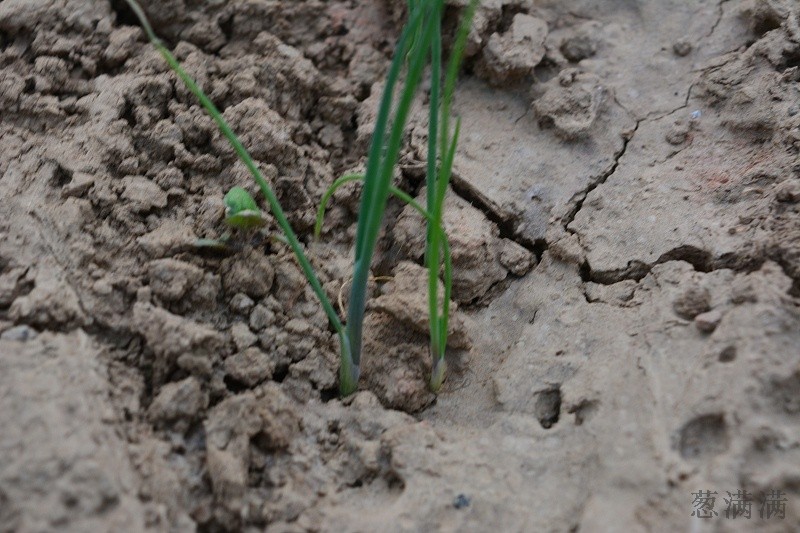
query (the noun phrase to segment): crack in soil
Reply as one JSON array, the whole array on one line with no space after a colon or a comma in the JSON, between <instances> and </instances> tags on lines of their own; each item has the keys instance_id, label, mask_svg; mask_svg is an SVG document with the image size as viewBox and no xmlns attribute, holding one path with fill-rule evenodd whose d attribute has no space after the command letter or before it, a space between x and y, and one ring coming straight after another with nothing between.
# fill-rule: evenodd
<instances>
[{"instance_id":1,"label":"crack in soil","mask_svg":"<svg viewBox=\"0 0 800 533\"><path fill-rule=\"evenodd\" d=\"M619 165L621 158L625 155L628 145L633 138L640 125L645 119L639 119L631 131L623 134L623 144L621 148L614 156L614 162L607 172L603 174L597 179L593 181L582 191L572 196L575 198L573 207L564 218L562 226L564 230L571 234L576 234L575 230L570 229L569 226L574 220L578 213L581 209L588 195L598 187L606 182L616 171Z\"/></svg>"},{"instance_id":2,"label":"crack in soil","mask_svg":"<svg viewBox=\"0 0 800 533\"><path fill-rule=\"evenodd\" d=\"M712 26L710 30L702 39L707 39L711 37L714 33L721 22L724 16L724 9L723 5L730 0L722 0L717 4L718 14L717 19Z\"/></svg>"},{"instance_id":3,"label":"crack in soil","mask_svg":"<svg viewBox=\"0 0 800 533\"><path fill-rule=\"evenodd\" d=\"M514 228L513 219L509 219L505 218L480 197L480 195L461 179L454 171L453 180L451 180L451 187L454 193L461 198L466 201L473 207L478 210L499 228L500 237L513 241L535 255L538 262L548 246L544 239L537 239L532 241L517 232Z\"/></svg>"},{"instance_id":4,"label":"crack in soil","mask_svg":"<svg viewBox=\"0 0 800 533\"><path fill-rule=\"evenodd\" d=\"M648 115L643 118L637 120L635 125L631 131L623 134L623 147L614 155L614 162L610 169L599 178L593 181L582 191L573 196L575 202L572 208L566 216L562 226L569 234L576 234L576 232L568 227L574 220L583 205L588 194L607 181L616 171L619 165L621 158L625 155L628 145L633 139L641 124L647 121L656 120L660 120L681 110L689 107L689 101L696 82L692 82L688 88L682 105L664 113L657 115ZM614 98L615 103L627 112L632 118L634 115Z\"/></svg>"},{"instance_id":5,"label":"crack in soil","mask_svg":"<svg viewBox=\"0 0 800 533\"><path fill-rule=\"evenodd\" d=\"M721 266L715 266L718 261L713 258L709 252L689 245L682 245L665 253L654 262L650 264L637 261L630 261L626 269L610 271L593 271L587 260L581 267L581 276L583 280L604 284L611 284L630 279L638 281L648 274L654 266L672 260L682 260L692 264L696 271L709 272L717 268L728 268L730 261L726 260L721 262ZM659 120L687 108L697 81L689 85L682 105L664 113L658 114L649 114L637 121L632 131L624 137L624 143L621 149L615 156L613 166L598 179L589 184L587 188L577 194L573 207L564 219L563 227L569 234L577 235L577 232L569 227L583 206L588 194L604 183L617 171L621 158L625 155L628 145L643 122L653 120ZM701 40L709 39L724 18L724 5L729 0L721 0L717 5L718 15L710 30ZM759 268L766 258L757 259L749 258L745 261L734 261L733 264L744 264L748 267L733 270L748 270ZM616 103L632 116L634 115L614 98ZM698 71L701 73L717 67L711 67Z\"/></svg>"},{"instance_id":6,"label":"crack in soil","mask_svg":"<svg viewBox=\"0 0 800 533\"><path fill-rule=\"evenodd\" d=\"M689 86L687 91L686 96L682 105L662 114L658 115L649 115L642 120L659 120L671 115L681 110L689 107L689 101L691 98L692 92L697 83L698 82L692 82ZM704 69L697 72L704 72L709 69Z\"/></svg>"},{"instance_id":7,"label":"crack in soil","mask_svg":"<svg viewBox=\"0 0 800 533\"><path fill-rule=\"evenodd\" d=\"M671 261L683 261L692 265L695 271L706 273L722 269L729 269L735 272L743 272L748 273L758 270L768 258L763 255L752 255L741 252L733 252L716 257L706 250L690 245L681 245L664 253L657 259L651 263L647 263L635 260L629 262L625 269L605 271L595 271L586 263L588 281L604 285L609 285L627 280L639 281L643 278L656 266Z\"/></svg>"}]
</instances>

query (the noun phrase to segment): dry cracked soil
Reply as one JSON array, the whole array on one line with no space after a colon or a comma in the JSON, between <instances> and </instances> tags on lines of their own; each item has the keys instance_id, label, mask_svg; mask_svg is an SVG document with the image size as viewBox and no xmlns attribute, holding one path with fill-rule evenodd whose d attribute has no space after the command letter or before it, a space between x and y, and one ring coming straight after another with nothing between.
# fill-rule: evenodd
<instances>
[{"instance_id":1,"label":"dry cracked soil","mask_svg":"<svg viewBox=\"0 0 800 533\"><path fill-rule=\"evenodd\" d=\"M226 251L197 245L224 232L222 195L234 184L256 189L212 123L150 45L122 0L1 0L0 16L0 532L313 531L800 532L800 5L794 0L483 0L478 10L454 107L464 126L445 218L455 265L448 380L436 398L424 386L428 370L422 219L412 209L391 202L374 267L375 282L366 322L365 367L360 392L342 401L336 393L337 341L273 222L257 233L237 235ZM264 171L301 236L331 298L346 297L358 191L345 188L334 197L321 242L310 239L316 205L327 185L344 172L362 167L381 88L406 3L401 0L150 0L142 2L157 31L221 109ZM419 105L408 128L396 184L422 198L427 119ZM751 494L752 517L732 517L725 512L737 490ZM466 1L449 1L445 25L449 36ZM714 508L697 500L701 490L715 493Z\"/></svg>"}]
</instances>

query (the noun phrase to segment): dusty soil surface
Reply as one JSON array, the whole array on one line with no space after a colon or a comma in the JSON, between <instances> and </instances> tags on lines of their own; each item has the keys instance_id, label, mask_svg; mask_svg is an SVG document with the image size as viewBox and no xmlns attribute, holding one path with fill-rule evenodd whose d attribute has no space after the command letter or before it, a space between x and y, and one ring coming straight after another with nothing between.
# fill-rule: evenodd
<instances>
[{"instance_id":1,"label":"dusty soil surface","mask_svg":"<svg viewBox=\"0 0 800 533\"><path fill-rule=\"evenodd\" d=\"M800 531L800 8L794 0L485 0L478 11L456 104L463 135L445 221L453 246L455 278L449 378L438 398L424 388L428 362L421 218L408 208L392 203L373 272L377 278L368 319L362 391L343 401L336 394L337 342L275 226L243 236L224 254L196 246L196 240L223 234L223 193L233 185L253 186L206 115L146 41L120 0L2 0L0 12L0 532L67 531ZM380 91L405 1L150 0L144 3L156 29L222 110L264 170L303 239L332 299L346 292L358 191L337 193L320 244L309 239L316 205L327 183L362 164ZM723 496L739 490L783 492L786 518L759 519L725 519ZM413 118L396 184L421 196L426 120L420 112ZM693 491L718 491L716 518L693 518ZM447 11L450 30L464 2L455 0Z\"/></svg>"}]
</instances>

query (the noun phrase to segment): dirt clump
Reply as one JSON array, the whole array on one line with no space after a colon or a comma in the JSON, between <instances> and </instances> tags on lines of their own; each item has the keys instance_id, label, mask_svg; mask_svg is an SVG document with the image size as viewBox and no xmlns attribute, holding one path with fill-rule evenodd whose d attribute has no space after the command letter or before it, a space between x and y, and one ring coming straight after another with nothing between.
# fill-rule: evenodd
<instances>
[{"instance_id":1,"label":"dirt clump","mask_svg":"<svg viewBox=\"0 0 800 533\"><path fill-rule=\"evenodd\" d=\"M507 32L503 34L493 33L484 47L482 52L482 56L476 67L476 73L494 85L500 86L518 81L531 75L534 69L545 55L544 40L548 33L547 22L525 14L517 14Z\"/></svg>"},{"instance_id":2,"label":"dirt clump","mask_svg":"<svg viewBox=\"0 0 800 533\"><path fill-rule=\"evenodd\" d=\"M534 100L533 108L540 123L543 127L553 127L559 136L568 139L574 138L587 133L594 123L606 96L605 91L597 77L581 73L576 70L565 69L560 72L558 78L547 84L542 95Z\"/></svg>"},{"instance_id":3,"label":"dirt clump","mask_svg":"<svg viewBox=\"0 0 800 533\"><path fill-rule=\"evenodd\" d=\"M501 238L499 228L468 202L451 191L445 198L443 224L449 238L453 267L453 298L460 303L469 303L482 297L492 286L505 279L510 272L517 276L525 274L535 263L535 256L517 243ZM415 260L421 259L425 246L425 235L420 229L425 226L424 217L407 205L393 227L393 238L406 256ZM424 201L424 188L418 199Z\"/></svg>"}]
</instances>

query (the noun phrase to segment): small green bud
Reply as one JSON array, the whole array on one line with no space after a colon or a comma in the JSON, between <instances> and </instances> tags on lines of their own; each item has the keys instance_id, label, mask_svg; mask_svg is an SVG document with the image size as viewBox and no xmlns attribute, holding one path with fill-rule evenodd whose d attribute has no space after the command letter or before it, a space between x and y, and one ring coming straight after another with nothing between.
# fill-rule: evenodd
<instances>
[{"instance_id":1,"label":"small green bud","mask_svg":"<svg viewBox=\"0 0 800 533\"><path fill-rule=\"evenodd\" d=\"M224 196L224 201L226 208L226 217L225 222L230 226L241 229L250 229L265 225L266 223L253 197L242 187L234 187Z\"/></svg>"}]
</instances>

